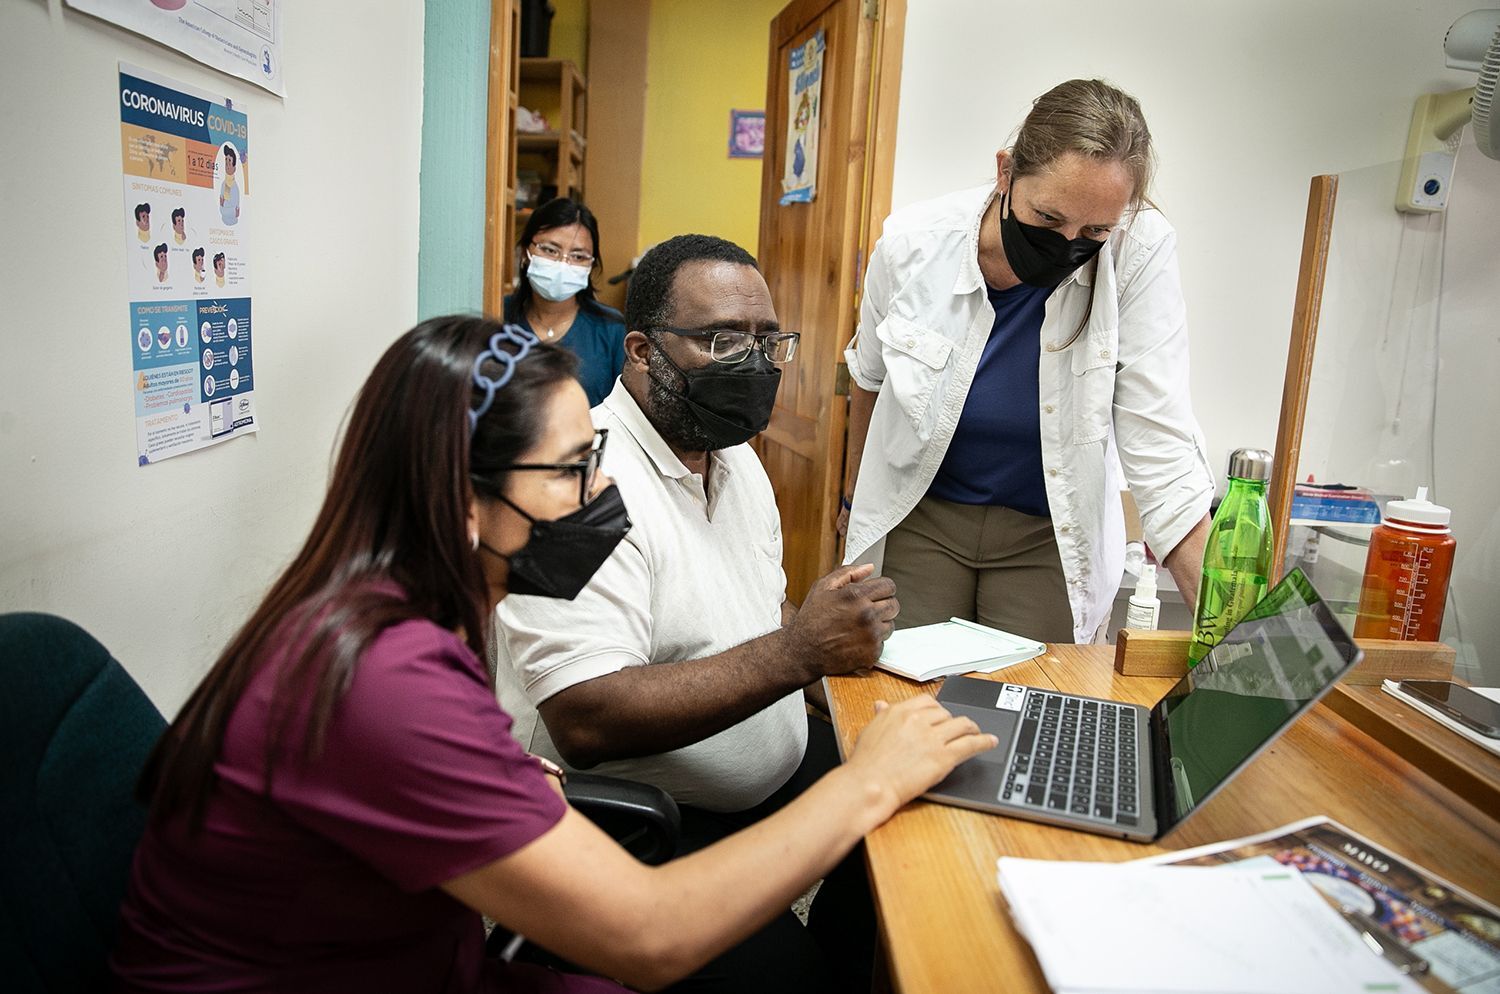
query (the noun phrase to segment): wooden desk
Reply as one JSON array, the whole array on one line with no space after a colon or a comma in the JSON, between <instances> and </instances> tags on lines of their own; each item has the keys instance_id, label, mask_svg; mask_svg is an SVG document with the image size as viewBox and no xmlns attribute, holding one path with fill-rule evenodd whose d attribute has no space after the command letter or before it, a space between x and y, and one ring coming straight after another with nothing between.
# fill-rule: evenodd
<instances>
[{"instance_id":1,"label":"wooden desk","mask_svg":"<svg viewBox=\"0 0 1500 994\"><path fill-rule=\"evenodd\" d=\"M944 994L973 991L1046 992L1048 988L1027 943L1014 929L996 883L996 859L1002 855L1055 859L1120 861L1262 832L1308 816L1325 815L1491 901L1500 900L1500 823L1324 705L1312 710L1209 803L1159 845L1144 845L921 801L909 805L867 839L867 858L894 988L904 994ZM996 674L1005 681L1148 705L1159 699L1174 682L1166 678L1125 677L1113 672L1113 647L1057 645L1037 659ZM829 679L830 701L841 748L845 753L881 698L893 702L920 693L936 694L939 683L919 684L877 671L864 675Z\"/></svg>"},{"instance_id":2,"label":"wooden desk","mask_svg":"<svg viewBox=\"0 0 1500 994\"><path fill-rule=\"evenodd\" d=\"M1413 707L1385 692L1380 687L1339 684L1325 699L1326 706L1467 800L1492 818L1500 819L1500 757L1439 724Z\"/></svg>"}]
</instances>

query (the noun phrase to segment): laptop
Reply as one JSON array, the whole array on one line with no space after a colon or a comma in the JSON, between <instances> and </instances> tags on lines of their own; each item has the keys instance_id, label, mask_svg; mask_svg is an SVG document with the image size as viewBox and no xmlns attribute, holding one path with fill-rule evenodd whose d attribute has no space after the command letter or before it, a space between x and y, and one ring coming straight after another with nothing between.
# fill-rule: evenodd
<instances>
[{"instance_id":1,"label":"laptop","mask_svg":"<svg viewBox=\"0 0 1500 994\"><path fill-rule=\"evenodd\" d=\"M1301 570L1291 570L1207 656L1151 708L970 677L949 677L936 698L955 714L967 716L1000 739L1000 746L962 764L924 796L934 801L1144 842L1157 841L1188 818L1330 690L1363 656Z\"/></svg>"}]
</instances>

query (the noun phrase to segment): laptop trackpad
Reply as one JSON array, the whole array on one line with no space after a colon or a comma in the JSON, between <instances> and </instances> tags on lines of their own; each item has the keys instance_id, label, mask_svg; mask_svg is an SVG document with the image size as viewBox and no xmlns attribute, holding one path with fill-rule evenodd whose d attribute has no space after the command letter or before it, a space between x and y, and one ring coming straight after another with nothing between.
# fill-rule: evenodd
<instances>
[{"instance_id":1,"label":"laptop trackpad","mask_svg":"<svg viewBox=\"0 0 1500 994\"><path fill-rule=\"evenodd\" d=\"M1008 766L1012 743L1020 716L1019 709L1013 710L999 706L1003 684L988 681L964 680L965 685L988 684L982 695L985 706L979 706L978 695L965 686L966 694L939 694L939 699L952 714L973 719L982 731L993 734L999 739L999 746L959 765L942 781L931 789L930 793L989 800L998 799Z\"/></svg>"}]
</instances>

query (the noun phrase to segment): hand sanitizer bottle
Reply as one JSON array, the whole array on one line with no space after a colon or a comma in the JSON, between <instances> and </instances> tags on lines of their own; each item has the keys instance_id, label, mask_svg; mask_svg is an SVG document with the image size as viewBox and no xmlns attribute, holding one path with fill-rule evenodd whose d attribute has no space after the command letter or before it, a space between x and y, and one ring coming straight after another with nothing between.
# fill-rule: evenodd
<instances>
[{"instance_id":1,"label":"hand sanitizer bottle","mask_svg":"<svg viewBox=\"0 0 1500 994\"><path fill-rule=\"evenodd\" d=\"M1144 563L1136 584L1135 591L1129 599L1125 623L1126 628L1140 630L1155 630L1158 626L1161 603L1157 595L1156 565L1148 563Z\"/></svg>"}]
</instances>

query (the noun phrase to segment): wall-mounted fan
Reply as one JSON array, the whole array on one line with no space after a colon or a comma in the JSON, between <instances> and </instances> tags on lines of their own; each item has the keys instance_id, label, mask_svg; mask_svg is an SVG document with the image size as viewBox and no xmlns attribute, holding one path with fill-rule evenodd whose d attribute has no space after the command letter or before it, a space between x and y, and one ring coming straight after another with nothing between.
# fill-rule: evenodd
<instances>
[{"instance_id":1,"label":"wall-mounted fan","mask_svg":"<svg viewBox=\"0 0 1500 994\"><path fill-rule=\"evenodd\" d=\"M1474 10L1455 21L1445 36L1444 47L1447 67L1479 73L1477 85L1458 91L1420 95L1415 104L1396 201L1399 212L1437 212L1445 209L1462 127L1472 122L1476 144L1487 157L1500 160L1500 109L1495 106L1497 85L1500 81L1500 9Z\"/></svg>"}]
</instances>

